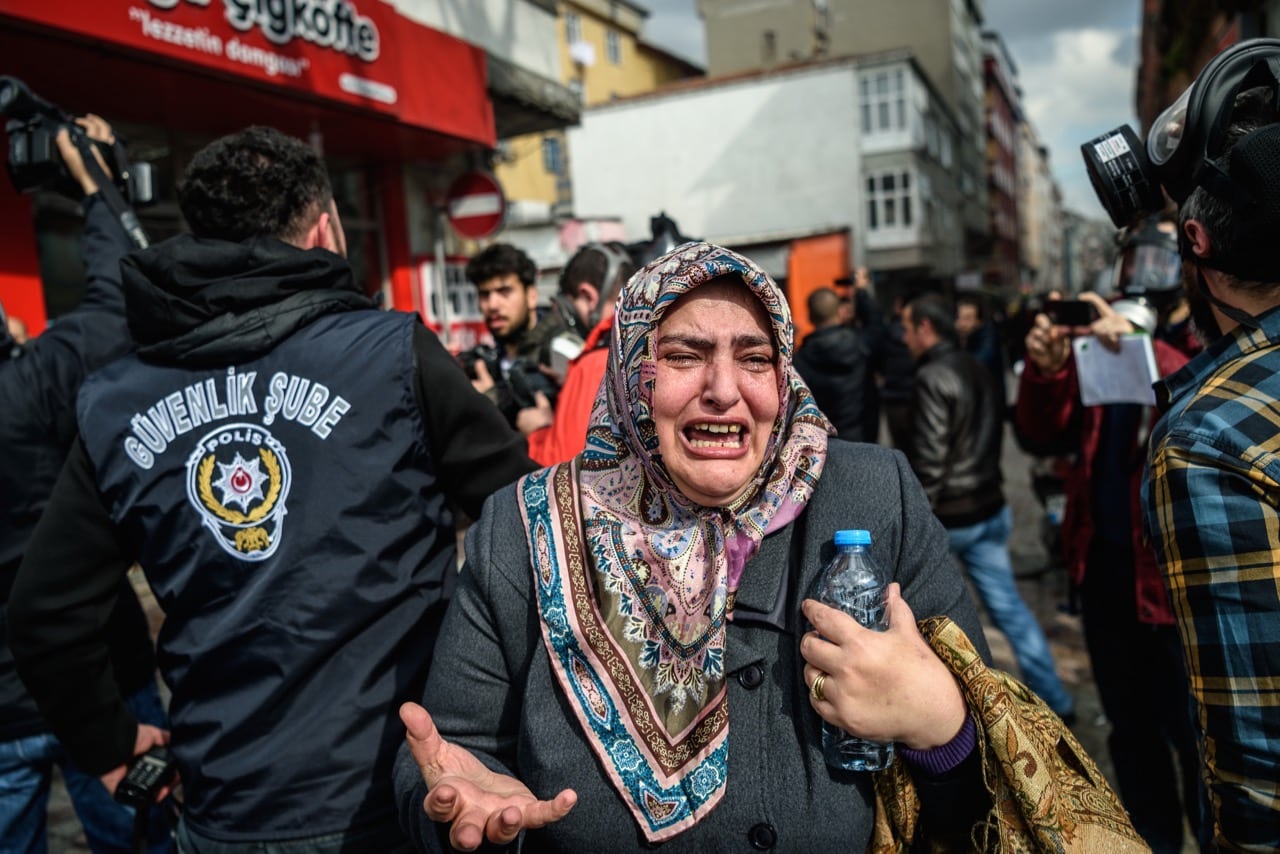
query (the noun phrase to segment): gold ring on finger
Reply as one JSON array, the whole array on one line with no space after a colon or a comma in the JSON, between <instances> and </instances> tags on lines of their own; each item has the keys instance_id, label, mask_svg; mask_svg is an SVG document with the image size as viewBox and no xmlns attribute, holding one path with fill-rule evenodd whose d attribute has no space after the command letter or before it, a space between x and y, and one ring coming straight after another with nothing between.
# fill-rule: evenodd
<instances>
[{"instance_id":1,"label":"gold ring on finger","mask_svg":"<svg viewBox=\"0 0 1280 854\"><path fill-rule=\"evenodd\" d=\"M810 688L810 693L813 699L820 702L824 700L824 684L827 677L826 673L820 673L814 680Z\"/></svg>"}]
</instances>

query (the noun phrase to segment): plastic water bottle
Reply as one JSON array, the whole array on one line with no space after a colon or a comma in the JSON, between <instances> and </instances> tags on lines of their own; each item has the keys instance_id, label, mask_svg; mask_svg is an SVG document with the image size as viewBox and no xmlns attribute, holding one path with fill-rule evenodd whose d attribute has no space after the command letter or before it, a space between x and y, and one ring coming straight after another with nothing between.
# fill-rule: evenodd
<instances>
[{"instance_id":1,"label":"plastic water bottle","mask_svg":"<svg viewBox=\"0 0 1280 854\"><path fill-rule=\"evenodd\" d=\"M833 535L837 553L822 571L814 598L851 616L862 626L878 631L885 631L889 627L884 599L889 578L872 559L868 550L872 538L867 530L839 530ZM884 769L893 762L894 746L892 742L875 742L851 734L830 723L823 721L823 751L827 763L835 768L858 771L872 771Z\"/></svg>"}]
</instances>

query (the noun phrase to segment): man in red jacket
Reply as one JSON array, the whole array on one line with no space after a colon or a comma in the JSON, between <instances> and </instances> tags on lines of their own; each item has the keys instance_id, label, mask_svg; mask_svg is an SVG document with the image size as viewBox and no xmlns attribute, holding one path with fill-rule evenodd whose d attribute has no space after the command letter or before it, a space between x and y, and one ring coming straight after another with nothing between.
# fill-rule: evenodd
<instances>
[{"instance_id":1,"label":"man in red jacket","mask_svg":"<svg viewBox=\"0 0 1280 854\"><path fill-rule=\"evenodd\" d=\"M560 295L573 305L584 341L580 354L570 362L554 409L541 393L537 394L538 406L520 411L516 427L527 435L530 456L540 465L550 465L569 460L583 450L591 412L598 397L601 380L604 376L617 296L635 268L624 249L617 245L591 243L581 248L568 262L560 278Z\"/></svg>"},{"instance_id":2,"label":"man in red jacket","mask_svg":"<svg viewBox=\"0 0 1280 854\"><path fill-rule=\"evenodd\" d=\"M1054 326L1040 313L1026 338L1026 366L1021 377L1015 412L1018 435L1027 450L1047 454L1074 453L1077 459L1066 485L1068 500L1063 526L1063 544L1070 578L1080 589L1086 645L1103 708L1112 728L1108 742L1120 794L1137 830L1155 851L1181 851L1184 814L1196 832L1201 816L1200 776L1189 706L1187 681L1170 604L1152 547L1143 527L1140 498L1147 439L1157 414L1154 408L1131 403L1083 407L1070 339L1073 333L1090 334L1112 350L1118 348L1120 336L1133 332L1152 332L1157 371L1167 377L1187 362L1190 355L1167 341L1187 341L1169 321L1179 294L1180 275L1174 239L1169 233L1163 275L1154 281L1140 270L1123 290L1130 298L1112 306L1093 293L1081 295L1098 307L1099 319L1088 328ZM1171 748L1176 752L1183 788L1180 799ZM1154 328L1137 328L1130 317ZM1125 250L1138 248L1132 239ZM1126 252L1117 264L1123 270Z\"/></svg>"}]
</instances>

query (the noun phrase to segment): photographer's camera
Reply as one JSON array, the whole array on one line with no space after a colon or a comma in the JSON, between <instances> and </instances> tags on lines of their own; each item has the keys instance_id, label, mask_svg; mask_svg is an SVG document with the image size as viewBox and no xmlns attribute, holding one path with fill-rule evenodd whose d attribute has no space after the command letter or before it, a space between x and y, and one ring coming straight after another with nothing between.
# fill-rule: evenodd
<instances>
[{"instance_id":1,"label":"photographer's camera","mask_svg":"<svg viewBox=\"0 0 1280 854\"><path fill-rule=\"evenodd\" d=\"M7 169L14 187L18 192L30 192L43 189L53 191L77 201L83 197L83 191L62 160L56 141L58 131L65 128L77 143L82 140L98 149L109 169L112 181L123 197L132 205L145 205L155 201L151 164L129 162L122 142L118 137L113 144L91 139L68 113L32 92L21 80L10 76L0 76L0 115L7 119L5 128L9 139ZM77 144L83 152L87 147Z\"/></svg>"}]
</instances>

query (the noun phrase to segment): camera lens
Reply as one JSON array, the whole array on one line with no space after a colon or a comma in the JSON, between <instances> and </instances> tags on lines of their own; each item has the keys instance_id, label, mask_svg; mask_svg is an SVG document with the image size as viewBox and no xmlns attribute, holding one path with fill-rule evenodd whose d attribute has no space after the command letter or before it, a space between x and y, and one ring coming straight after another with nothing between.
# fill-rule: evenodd
<instances>
[{"instance_id":1,"label":"camera lens","mask_svg":"<svg viewBox=\"0 0 1280 854\"><path fill-rule=\"evenodd\" d=\"M14 79L9 77L0 77L0 115L8 116L14 104L18 99L21 93L20 87Z\"/></svg>"},{"instance_id":2,"label":"camera lens","mask_svg":"<svg viewBox=\"0 0 1280 854\"><path fill-rule=\"evenodd\" d=\"M1138 217L1161 209L1164 201L1160 186L1143 146L1132 129L1126 125L1093 139L1080 146L1088 174L1096 194L1116 227L1123 228Z\"/></svg>"}]
</instances>

